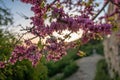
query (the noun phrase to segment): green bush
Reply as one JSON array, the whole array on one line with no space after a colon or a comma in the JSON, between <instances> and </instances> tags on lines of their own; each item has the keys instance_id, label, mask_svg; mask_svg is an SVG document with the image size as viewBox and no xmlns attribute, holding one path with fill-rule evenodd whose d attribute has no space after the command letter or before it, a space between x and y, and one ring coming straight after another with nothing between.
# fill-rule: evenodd
<instances>
[{"instance_id":1,"label":"green bush","mask_svg":"<svg viewBox=\"0 0 120 80\"><path fill-rule=\"evenodd\" d=\"M48 69L48 76L51 77L55 75L55 74L59 72L57 67L55 63L54 65L54 62L50 62L46 64L46 65Z\"/></svg>"},{"instance_id":2,"label":"green bush","mask_svg":"<svg viewBox=\"0 0 120 80\"><path fill-rule=\"evenodd\" d=\"M107 65L107 64L104 59L103 59L99 61L97 65L97 73L96 71L95 79L93 80L111 80L108 72Z\"/></svg>"},{"instance_id":3,"label":"green bush","mask_svg":"<svg viewBox=\"0 0 120 80\"><path fill-rule=\"evenodd\" d=\"M61 75L57 76L59 75L55 76L49 79L50 80L64 80L63 75Z\"/></svg>"},{"instance_id":4,"label":"green bush","mask_svg":"<svg viewBox=\"0 0 120 80\"><path fill-rule=\"evenodd\" d=\"M14 65L9 65L8 67L1 69L0 70L0 80L46 80L47 78L47 68L41 63L40 63L35 67L36 68L32 67L31 62L27 61L28 60L24 60L20 62L18 62Z\"/></svg>"},{"instance_id":5,"label":"green bush","mask_svg":"<svg viewBox=\"0 0 120 80\"><path fill-rule=\"evenodd\" d=\"M93 54L93 49L96 49L97 54L104 55L103 48L103 44L101 40L91 40L90 42L84 45L80 46L80 48L79 49L86 53L86 56L89 56Z\"/></svg>"},{"instance_id":6,"label":"green bush","mask_svg":"<svg viewBox=\"0 0 120 80\"><path fill-rule=\"evenodd\" d=\"M9 64L9 65L4 68L0 68L0 80L46 80L47 74L47 69L44 65L40 63L39 66L38 68L38 66L35 68L33 68L30 62L26 60L22 60L24 61L18 62L14 65ZM21 43L22 42L18 40L14 35L7 31L3 30L4 28L5 30L6 26L12 24L13 22L11 13L9 12L10 10L6 8L5 9L0 6L0 12L1 10L0 15L0 61L8 60L10 57L11 53L15 46L16 45Z\"/></svg>"},{"instance_id":7,"label":"green bush","mask_svg":"<svg viewBox=\"0 0 120 80\"><path fill-rule=\"evenodd\" d=\"M39 63L34 69L33 75L31 76L33 76L33 80L47 80L48 76L47 77L48 70L47 72L47 67L45 66L41 63ZM27 80L27 79L26 78L26 80Z\"/></svg>"},{"instance_id":8,"label":"green bush","mask_svg":"<svg viewBox=\"0 0 120 80\"><path fill-rule=\"evenodd\" d=\"M38 66L35 68L32 67L31 62L28 61L28 60L24 60L20 62L18 62L14 65L9 64L9 65L2 69L1 67L0 70L0 80L46 80L47 74L47 69L44 65L40 63L39 66ZM14 36L14 35L7 33L2 32L2 30L0 30L0 61L4 60L8 60L14 47L14 45L17 40Z\"/></svg>"},{"instance_id":9,"label":"green bush","mask_svg":"<svg viewBox=\"0 0 120 80\"><path fill-rule=\"evenodd\" d=\"M70 63L79 58L80 58L77 54L77 49L70 49L66 52L69 54L65 56L60 60L56 62L51 61L46 64L46 65L48 69L48 76L51 77L57 74L57 73L61 73L65 67L69 65Z\"/></svg>"},{"instance_id":10,"label":"green bush","mask_svg":"<svg viewBox=\"0 0 120 80\"><path fill-rule=\"evenodd\" d=\"M62 60L61 60L57 62L52 62L52 61L48 63L47 64L48 72L48 76L51 77L57 74L58 73L62 72L64 68L72 62L72 60L64 59Z\"/></svg>"},{"instance_id":11,"label":"green bush","mask_svg":"<svg viewBox=\"0 0 120 80\"><path fill-rule=\"evenodd\" d=\"M104 44L100 43L96 45L96 52L101 55L104 55L103 45Z\"/></svg>"},{"instance_id":12,"label":"green bush","mask_svg":"<svg viewBox=\"0 0 120 80\"><path fill-rule=\"evenodd\" d=\"M114 78L111 80L120 80L120 77L117 72L113 73L115 74Z\"/></svg>"},{"instance_id":13,"label":"green bush","mask_svg":"<svg viewBox=\"0 0 120 80\"><path fill-rule=\"evenodd\" d=\"M53 80L63 80L63 77L57 77Z\"/></svg>"},{"instance_id":14,"label":"green bush","mask_svg":"<svg viewBox=\"0 0 120 80\"><path fill-rule=\"evenodd\" d=\"M67 56L65 57L66 58L66 57L69 57L69 59L73 59L73 60L76 60L80 58L77 54L77 53L79 49L78 48L72 48L72 49L67 50L67 53L68 53ZM64 57L63 58L64 58Z\"/></svg>"},{"instance_id":15,"label":"green bush","mask_svg":"<svg viewBox=\"0 0 120 80\"><path fill-rule=\"evenodd\" d=\"M64 74L64 78L69 76L76 72L78 69L78 67L76 63L75 62L71 62L68 66L66 66L63 72Z\"/></svg>"}]
</instances>

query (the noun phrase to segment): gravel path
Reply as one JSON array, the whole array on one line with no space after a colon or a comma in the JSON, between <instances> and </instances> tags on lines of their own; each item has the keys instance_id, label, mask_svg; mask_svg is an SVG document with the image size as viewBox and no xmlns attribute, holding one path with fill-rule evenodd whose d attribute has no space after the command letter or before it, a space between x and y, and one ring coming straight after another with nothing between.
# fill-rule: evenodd
<instances>
[{"instance_id":1,"label":"gravel path","mask_svg":"<svg viewBox=\"0 0 120 80\"><path fill-rule=\"evenodd\" d=\"M102 56L95 54L94 55L87 57L85 57L81 59L77 60L77 63L79 67L78 71L74 74L68 78L64 80L94 80L96 69L96 65L99 60L103 58Z\"/></svg>"}]
</instances>

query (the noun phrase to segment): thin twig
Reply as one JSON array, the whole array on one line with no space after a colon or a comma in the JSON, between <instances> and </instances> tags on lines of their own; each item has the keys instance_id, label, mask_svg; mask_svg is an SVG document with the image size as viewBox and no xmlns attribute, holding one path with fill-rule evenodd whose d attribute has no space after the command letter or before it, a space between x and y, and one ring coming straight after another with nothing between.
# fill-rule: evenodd
<instances>
[{"instance_id":1,"label":"thin twig","mask_svg":"<svg viewBox=\"0 0 120 80\"><path fill-rule=\"evenodd\" d=\"M72 31L67 35L68 36L61 40L64 41L72 34Z\"/></svg>"},{"instance_id":2,"label":"thin twig","mask_svg":"<svg viewBox=\"0 0 120 80\"><path fill-rule=\"evenodd\" d=\"M103 5L103 6L99 12L91 19L94 20L95 20L101 12L102 12L109 2L109 0Z\"/></svg>"},{"instance_id":3,"label":"thin twig","mask_svg":"<svg viewBox=\"0 0 120 80\"><path fill-rule=\"evenodd\" d=\"M27 34L27 31L25 34L24 32L14 44L13 46L15 46L23 37L23 36Z\"/></svg>"},{"instance_id":4,"label":"thin twig","mask_svg":"<svg viewBox=\"0 0 120 80\"><path fill-rule=\"evenodd\" d=\"M32 40L38 37L39 36L35 36L33 37L28 39L28 40Z\"/></svg>"}]
</instances>

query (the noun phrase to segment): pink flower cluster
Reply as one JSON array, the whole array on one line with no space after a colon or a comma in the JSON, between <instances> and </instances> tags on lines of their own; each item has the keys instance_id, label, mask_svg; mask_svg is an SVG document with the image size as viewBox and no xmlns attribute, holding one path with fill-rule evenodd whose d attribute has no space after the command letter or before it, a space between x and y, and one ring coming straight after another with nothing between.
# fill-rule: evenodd
<instances>
[{"instance_id":1,"label":"pink flower cluster","mask_svg":"<svg viewBox=\"0 0 120 80\"><path fill-rule=\"evenodd\" d=\"M57 42L57 39L55 38L49 38L48 40L47 38L45 50L48 51L47 58L48 61L51 60L57 61L62 58L62 56L66 55L66 50L64 42Z\"/></svg>"},{"instance_id":2,"label":"pink flower cluster","mask_svg":"<svg viewBox=\"0 0 120 80\"><path fill-rule=\"evenodd\" d=\"M6 65L6 63L2 61L0 61L0 68L4 68Z\"/></svg>"},{"instance_id":3,"label":"pink flower cluster","mask_svg":"<svg viewBox=\"0 0 120 80\"><path fill-rule=\"evenodd\" d=\"M31 16L32 22L32 23L34 26L31 31L31 33L38 36L42 38L45 38L46 36L50 36L54 33L52 32L57 32L59 33L63 31L64 30L68 30L72 32L78 32L81 28L84 32L83 33L82 39L81 41L85 42L89 41L89 40L94 38L98 33L102 35L106 34L110 34L111 32L111 28L112 28L111 24L104 23L95 23L90 17L94 14L94 10L92 5L86 6L85 6L83 10L80 11L80 15L78 16L72 16L68 15L62 7L57 7L58 4L60 4L60 1L56 0L49 4L42 4L46 2L44 2L39 0L20 0L25 3L29 3L33 5L31 9L34 13L35 14L32 18ZM64 41L57 40L56 38L48 38L46 41L44 48L40 52L45 51L47 52L46 56L47 60L52 60L56 61L60 59L64 55L66 55L66 49L67 49L65 44ZM37 49L36 51L37 47L35 46L29 46L29 48L26 48L22 46L18 46L20 47L16 47L12 54L12 58L11 56L10 61L14 63L15 62L18 60L27 59L33 62L35 62L37 61L33 59L40 59L35 55L42 55ZM44 20L45 22L44 16L49 14L46 13L49 12L50 9L51 11L50 18L56 20L51 21L50 25L45 25ZM20 55L22 55L22 57L17 57ZM33 54L34 51L34 56ZM81 6L83 6L82 4Z\"/></svg>"},{"instance_id":4,"label":"pink flower cluster","mask_svg":"<svg viewBox=\"0 0 120 80\"><path fill-rule=\"evenodd\" d=\"M110 33L111 29L111 24L106 23L104 24L100 23L96 23L89 17L91 16L95 13L92 12L94 11L93 6L87 6L81 11L80 12L81 15L72 17L64 12L63 8L56 8L58 7L54 5L59 4L59 2L56 3L56 4L52 5L52 3L48 5L40 6L40 2L39 4L33 4L32 10L35 14L35 16L30 19L32 19L32 23L34 26L33 30L32 28L32 33L35 35L37 35L41 37L45 37L49 35L53 35L52 34L54 31L59 32L60 32L67 29L68 30L74 32L76 32L80 30L81 29L86 32L87 31L91 31L91 33ZM46 27L44 21L46 20L44 19L45 13L47 16L48 9L51 9L52 13L51 14L51 18L56 19L56 21L52 21L50 25L48 26L47 24ZM41 3L42 5L42 2Z\"/></svg>"},{"instance_id":5,"label":"pink flower cluster","mask_svg":"<svg viewBox=\"0 0 120 80\"><path fill-rule=\"evenodd\" d=\"M96 22L91 18L94 14L95 16L95 9L94 11L95 5L86 3L82 4L80 0L79 4L75 6L79 7L77 6L81 7L78 13L79 15L72 16L65 12L65 9L61 6L64 6L61 4L65 4L70 6L72 5L72 1L70 4L69 0L66 0L69 2L65 2L65 0L54 0L50 3L47 3L47 0L20 0L24 3L28 3L32 5L31 9L34 13L34 16L30 18L32 20L31 24L33 24L33 28L30 30L33 35L34 33L34 35L44 39L45 38L48 36L51 37L47 39L43 48L42 49L37 46L29 41L25 41L26 45L27 46L21 46L19 45L15 47L9 60L7 61L13 64L15 64L18 60L20 61L24 59L27 59L32 62L32 65L35 66L44 54L47 60L52 60L56 61L62 58L62 56L66 55L66 51L68 47L72 46L75 47L75 44L69 43L72 44L67 46L64 41L63 39L59 40L56 38L50 36L53 35L53 32L57 32L60 33L65 30L67 30L71 32L76 32L76 34L79 30L83 30L83 34L81 38L78 40L80 40L84 43L88 42L91 38L92 39L98 35L106 35L111 33L112 25L106 22L102 23L102 21ZM50 25L46 25L45 22L45 17L49 18L50 20ZM0 66L1 68L5 66L5 64L4 62L0 62ZM114 0L115 3L119 2L119 0Z\"/></svg>"},{"instance_id":6,"label":"pink flower cluster","mask_svg":"<svg viewBox=\"0 0 120 80\"><path fill-rule=\"evenodd\" d=\"M28 41L26 41L26 45L28 46L20 46L20 45L15 47L9 60L8 61L9 63L14 64L18 61L24 60L25 59L29 59L27 60L31 61L33 66L37 66L36 65L41 58L42 56L40 49L39 51L36 45L32 44Z\"/></svg>"}]
</instances>

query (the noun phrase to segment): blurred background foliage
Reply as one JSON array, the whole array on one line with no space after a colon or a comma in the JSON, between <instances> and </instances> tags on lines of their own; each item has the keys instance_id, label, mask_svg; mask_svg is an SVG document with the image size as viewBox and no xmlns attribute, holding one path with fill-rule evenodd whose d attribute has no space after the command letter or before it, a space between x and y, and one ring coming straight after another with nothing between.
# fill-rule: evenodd
<instances>
[{"instance_id":1,"label":"blurred background foliage","mask_svg":"<svg viewBox=\"0 0 120 80\"><path fill-rule=\"evenodd\" d=\"M79 49L77 48L73 48L75 49L70 49L66 52L68 52L68 55L64 56L63 59L62 59L57 62L49 61L49 62L45 60L45 58L43 57L40 62L38 66L37 64L37 67L33 68L30 62L26 60L24 60L20 62L18 62L14 65L10 65L3 69L0 69L0 80L28 80L26 79L33 80L63 80L67 77L68 77L73 74L73 73L77 71L78 67L75 61L76 60L80 58L82 58L76 54L79 50ZM8 59L10 55L12 50L14 47L14 41L15 43L17 39L12 35L13 34L8 35L7 33L3 33L1 29L1 36L3 37L0 37L1 42L0 43L0 54L1 52L0 56L0 60ZM81 50L86 52L87 56L91 55L92 53L92 51L94 47L92 46L96 46L95 48L99 50L97 52L98 54L102 49L102 41L101 43L96 41L96 43L93 43L91 42L81 47L80 47L80 51ZM62 73L62 75L56 77L57 74L59 74ZM102 52L100 53L101 55L102 53ZM11 38L10 35L12 36Z\"/></svg>"},{"instance_id":2,"label":"blurred background foliage","mask_svg":"<svg viewBox=\"0 0 120 80\"><path fill-rule=\"evenodd\" d=\"M0 26L4 26L13 24L13 18L9 8L6 7L3 1L4 0L0 0Z\"/></svg>"},{"instance_id":3,"label":"blurred background foliage","mask_svg":"<svg viewBox=\"0 0 120 80\"><path fill-rule=\"evenodd\" d=\"M107 67L108 67L106 62L105 59L100 60L97 64L97 71L95 77L95 79L93 80L111 80L110 77L110 75L109 75Z\"/></svg>"},{"instance_id":4,"label":"blurred background foliage","mask_svg":"<svg viewBox=\"0 0 120 80\"><path fill-rule=\"evenodd\" d=\"M103 48L102 41L98 40L93 40L89 42L89 43L79 47L79 49L77 48L70 49L66 52L69 54L65 56L60 60L56 62L50 61L49 62L44 59L46 58L42 57L42 58L38 65L34 68L32 66L30 61L24 60L20 62L19 61L14 65L9 64L7 67L0 69L0 80L63 80L67 77L68 77L74 73L78 70L78 67L75 61L81 57L77 55L77 52L80 50L85 52L87 57L93 54L93 51L95 48L96 52L97 53L103 55ZM16 41L18 41L18 40L15 35L9 32L10 31L6 31L2 28L3 26L6 27L8 25L12 25L13 23L13 19L12 14L11 14L9 9L5 7L1 7L0 5L0 61L7 60L8 60L10 56L12 51L14 48ZM21 44L20 40L17 44ZM2 0L0 0L1 3Z\"/></svg>"},{"instance_id":5,"label":"blurred background foliage","mask_svg":"<svg viewBox=\"0 0 120 80\"><path fill-rule=\"evenodd\" d=\"M115 72L115 74L113 78L111 78L109 73L108 66L105 60L106 59L101 59L97 64L97 68L96 66L97 70L96 68L96 74L94 80L120 80L120 76L117 75L119 74Z\"/></svg>"},{"instance_id":6,"label":"blurred background foliage","mask_svg":"<svg viewBox=\"0 0 120 80\"><path fill-rule=\"evenodd\" d=\"M80 48L79 49L87 54L85 55L88 56L89 56L93 54L94 53L102 55L104 55L103 48L103 41L101 40L93 40L89 41L87 44L80 46Z\"/></svg>"},{"instance_id":7,"label":"blurred background foliage","mask_svg":"<svg viewBox=\"0 0 120 80\"><path fill-rule=\"evenodd\" d=\"M1 68L0 71L0 80L46 80L47 76L47 67L42 64L41 61L34 69L32 66L30 62L26 60L22 60L24 61L18 62L14 65L9 64L9 65L4 68ZM9 9L5 7L4 4L2 4L2 0L0 0L0 5L1 3L3 6L4 7L0 6L0 61L7 60L8 60L11 54L12 50L13 50L15 45L18 40L15 35L10 32L5 30L5 29L8 25L12 25L13 23L13 19L12 14L11 14ZM20 40L17 44L21 44Z\"/></svg>"}]
</instances>

